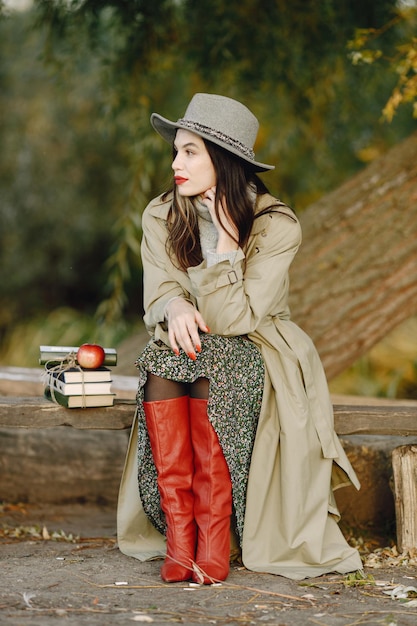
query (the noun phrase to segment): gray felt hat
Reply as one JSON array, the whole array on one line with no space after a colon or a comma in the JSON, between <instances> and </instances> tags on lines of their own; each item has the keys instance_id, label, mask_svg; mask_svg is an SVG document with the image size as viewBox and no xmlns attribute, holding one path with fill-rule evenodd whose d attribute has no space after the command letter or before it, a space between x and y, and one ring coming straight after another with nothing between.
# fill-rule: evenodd
<instances>
[{"instance_id":1,"label":"gray felt hat","mask_svg":"<svg viewBox=\"0 0 417 626\"><path fill-rule=\"evenodd\" d=\"M253 165L255 171L264 171L274 169L274 166L261 163L256 161L253 149L259 127L258 121L248 108L236 100L223 96L212 94L197 93L192 98L183 117L176 122L172 122L156 113L151 114L151 123L154 129L167 141L172 145L178 128L188 130L216 144Z\"/></svg>"}]
</instances>

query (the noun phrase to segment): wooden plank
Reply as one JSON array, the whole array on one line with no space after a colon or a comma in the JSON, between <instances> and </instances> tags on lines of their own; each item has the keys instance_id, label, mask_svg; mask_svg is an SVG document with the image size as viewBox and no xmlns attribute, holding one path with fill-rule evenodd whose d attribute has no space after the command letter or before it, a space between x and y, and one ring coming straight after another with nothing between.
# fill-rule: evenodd
<instances>
[{"instance_id":1,"label":"wooden plank","mask_svg":"<svg viewBox=\"0 0 417 626\"><path fill-rule=\"evenodd\" d=\"M335 429L338 435L379 435L402 436L417 436L417 406L386 406L380 405L376 406L342 405L334 405L335 425Z\"/></svg>"},{"instance_id":2,"label":"wooden plank","mask_svg":"<svg viewBox=\"0 0 417 626\"><path fill-rule=\"evenodd\" d=\"M0 398L0 428L45 428L63 425L81 429L111 429L118 430L130 427L134 416L135 400L116 399L114 407L79 409L66 409L41 397L19 397L7 396ZM417 436L417 406L384 406L334 405L336 432L340 435L379 435L402 436Z\"/></svg>"},{"instance_id":3,"label":"wooden plank","mask_svg":"<svg viewBox=\"0 0 417 626\"><path fill-rule=\"evenodd\" d=\"M392 460L395 494L396 525L397 527L397 546L400 553L417 549L417 446L411 445L405 445L394 449L392 456Z\"/></svg>"},{"instance_id":4,"label":"wooden plank","mask_svg":"<svg viewBox=\"0 0 417 626\"><path fill-rule=\"evenodd\" d=\"M40 397L0 397L0 428L47 428L59 426L69 426L80 429L118 430L130 428L135 410L135 400L115 400L114 407L106 407L82 409L67 409L59 405Z\"/></svg>"}]
</instances>

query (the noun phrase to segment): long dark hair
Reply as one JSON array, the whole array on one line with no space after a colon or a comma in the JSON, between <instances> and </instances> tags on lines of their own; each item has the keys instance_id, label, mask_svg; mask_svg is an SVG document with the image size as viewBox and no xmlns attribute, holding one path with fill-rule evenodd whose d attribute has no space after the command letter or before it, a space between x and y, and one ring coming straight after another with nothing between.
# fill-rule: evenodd
<instances>
[{"instance_id":1,"label":"long dark hair","mask_svg":"<svg viewBox=\"0 0 417 626\"><path fill-rule=\"evenodd\" d=\"M225 199L231 222L238 228L238 243L240 247L244 248L248 240L255 218L253 193L260 194L268 193L268 189L257 175L252 166L246 162L213 143L203 139L216 173L216 189L215 208L217 216L219 203L221 198ZM174 184L172 192L172 202L168 216L168 233L167 248L172 261L184 271L189 267L196 266L203 261L199 237L197 214L194 203L195 198L182 197L178 193ZM163 198L167 198L170 192L166 192ZM174 147L174 159L177 154Z\"/></svg>"}]
</instances>

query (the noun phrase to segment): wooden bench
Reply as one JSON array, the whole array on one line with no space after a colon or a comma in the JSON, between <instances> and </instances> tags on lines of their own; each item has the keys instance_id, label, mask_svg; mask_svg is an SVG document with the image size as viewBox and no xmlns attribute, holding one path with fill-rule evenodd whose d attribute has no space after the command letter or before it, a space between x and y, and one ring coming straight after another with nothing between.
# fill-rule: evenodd
<instances>
[{"instance_id":1,"label":"wooden bench","mask_svg":"<svg viewBox=\"0 0 417 626\"><path fill-rule=\"evenodd\" d=\"M132 423L135 409L134 388L136 381L132 376L119 384L120 389L113 407L80 409L67 409L38 396L23 397L19 396L0 396L0 428L39 429L64 426L80 429L115 430L129 429ZM335 430L339 436L358 435L375 435L417 437L417 403L394 403L372 405L350 404L334 404ZM397 531L397 546L400 551L417 547L417 444L397 447L392 453ZM128 390L129 398L120 398L123 388ZM38 383L39 370L36 370L35 378ZM12 368L7 368L9 376Z\"/></svg>"},{"instance_id":2,"label":"wooden bench","mask_svg":"<svg viewBox=\"0 0 417 626\"><path fill-rule=\"evenodd\" d=\"M25 397L4 396L0 398L0 428L46 428L58 426L69 426L81 429L103 429L117 430L130 428L134 416L135 404L134 399L116 399L113 407L78 409L68 409L40 397ZM353 405L334 405L335 429L338 435L366 435L417 436L417 406L405 406L401 405L387 406Z\"/></svg>"}]
</instances>

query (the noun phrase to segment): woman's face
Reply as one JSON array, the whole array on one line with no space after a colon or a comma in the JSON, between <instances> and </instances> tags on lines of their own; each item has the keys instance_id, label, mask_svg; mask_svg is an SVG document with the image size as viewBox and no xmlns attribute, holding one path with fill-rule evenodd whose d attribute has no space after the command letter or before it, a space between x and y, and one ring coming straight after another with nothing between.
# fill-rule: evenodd
<instances>
[{"instance_id":1,"label":"woman's face","mask_svg":"<svg viewBox=\"0 0 417 626\"><path fill-rule=\"evenodd\" d=\"M216 185L216 176L213 164L207 150L202 138L191 132L183 129L179 129L176 134L174 145L176 152L176 156L172 164L174 174L174 178L179 194L183 196L197 196L203 194L209 189Z\"/></svg>"}]
</instances>

